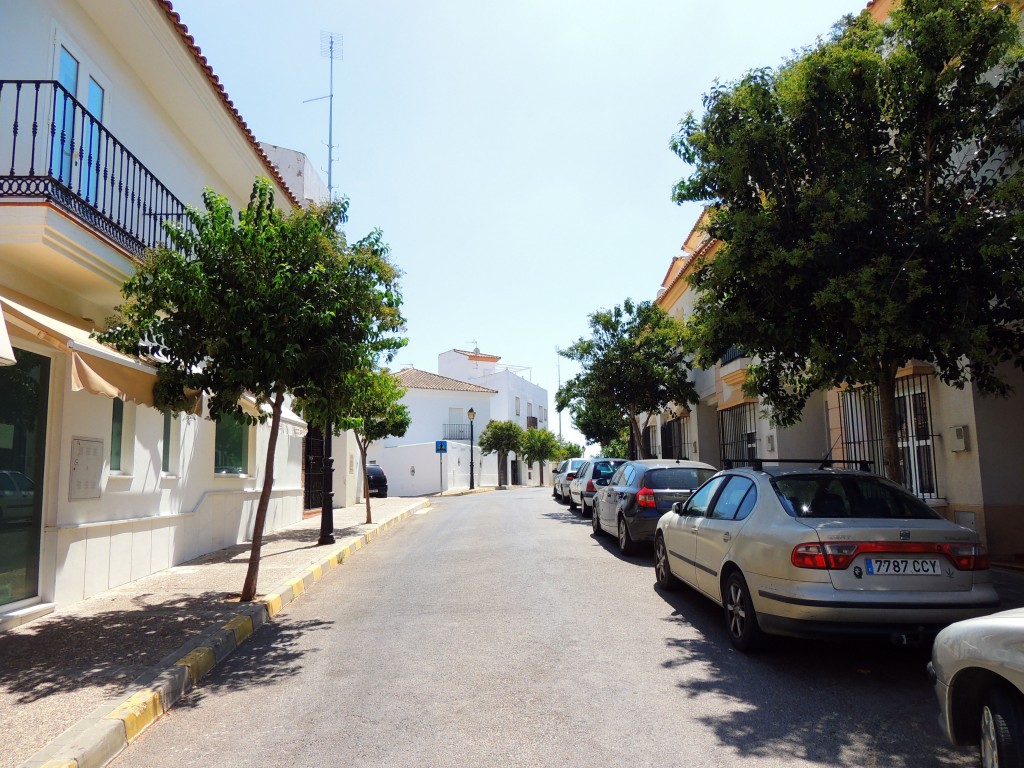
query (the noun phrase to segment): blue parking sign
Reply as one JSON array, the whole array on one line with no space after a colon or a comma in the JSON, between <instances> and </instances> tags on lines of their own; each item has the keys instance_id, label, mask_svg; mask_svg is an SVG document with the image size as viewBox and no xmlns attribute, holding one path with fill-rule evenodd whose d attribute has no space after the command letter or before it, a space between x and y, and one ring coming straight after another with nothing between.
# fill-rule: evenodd
<instances>
[{"instance_id":1,"label":"blue parking sign","mask_svg":"<svg viewBox=\"0 0 1024 768\"><path fill-rule=\"evenodd\" d=\"M435 442L435 452L439 454L447 453L447 440L440 440Z\"/></svg>"}]
</instances>

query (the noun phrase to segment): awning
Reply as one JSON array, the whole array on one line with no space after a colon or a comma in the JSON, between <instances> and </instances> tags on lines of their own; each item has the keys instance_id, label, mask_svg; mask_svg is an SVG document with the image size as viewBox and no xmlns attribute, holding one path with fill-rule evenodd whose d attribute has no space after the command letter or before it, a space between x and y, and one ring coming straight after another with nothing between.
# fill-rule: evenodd
<instances>
[{"instance_id":1,"label":"awning","mask_svg":"<svg viewBox=\"0 0 1024 768\"><path fill-rule=\"evenodd\" d=\"M156 369L104 345L90 337L90 332L53 317L39 309L34 309L0 295L0 364L9 365L16 363L10 338L19 336L43 343L69 355L71 360L72 390L77 391L83 390L96 394L133 401L153 407L153 387L156 382Z\"/></svg>"}]
</instances>

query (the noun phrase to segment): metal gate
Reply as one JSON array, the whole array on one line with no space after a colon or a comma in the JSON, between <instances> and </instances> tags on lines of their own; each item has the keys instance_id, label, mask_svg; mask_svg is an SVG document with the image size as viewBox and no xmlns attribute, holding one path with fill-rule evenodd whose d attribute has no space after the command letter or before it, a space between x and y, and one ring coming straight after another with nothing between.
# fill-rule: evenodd
<instances>
[{"instance_id":1,"label":"metal gate","mask_svg":"<svg viewBox=\"0 0 1024 768\"><path fill-rule=\"evenodd\" d=\"M307 431L303 444L303 467L304 509L321 509L323 502L323 469L324 439L319 429L307 424Z\"/></svg>"}]
</instances>

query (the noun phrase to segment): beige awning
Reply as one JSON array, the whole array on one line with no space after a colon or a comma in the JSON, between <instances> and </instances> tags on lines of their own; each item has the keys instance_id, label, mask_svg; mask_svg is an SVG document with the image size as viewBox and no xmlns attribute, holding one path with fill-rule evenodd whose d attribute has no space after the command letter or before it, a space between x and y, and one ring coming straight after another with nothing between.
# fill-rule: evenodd
<instances>
[{"instance_id":1,"label":"beige awning","mask_svg":"<svg viewBox=\"0 0 1024 768\"><path fill-rule=\"evenodd\" d=\"M43 343L69 355L71 360L72 390L84 391L132 401L153 407L153 387L156 382L156 369L100 343L90 337L90 332L53 317L41 308L32 308L0 294L0 364L13 365L15 361L10 337L23 337Z\"/></svg>"}]
</instances>

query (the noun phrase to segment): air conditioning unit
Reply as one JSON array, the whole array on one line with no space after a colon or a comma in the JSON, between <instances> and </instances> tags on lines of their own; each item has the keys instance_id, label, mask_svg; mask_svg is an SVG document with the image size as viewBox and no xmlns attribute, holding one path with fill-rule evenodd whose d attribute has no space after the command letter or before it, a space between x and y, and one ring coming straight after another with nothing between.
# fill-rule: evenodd
<instances>
[{"instance_id":1,"label":"air conditioning unit","mask_svg":"<svg viewBox=\"0 0 1024 768\"><path fill-rule=\"evenodd\" d=\"M958 425L949 428L947 436L950 450L954 452L961 452L969 450L968 429L968 425Z\"/></svg>"}]
</instances>

